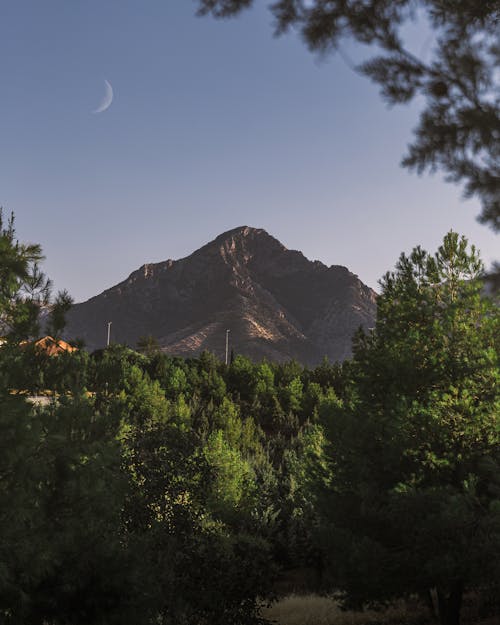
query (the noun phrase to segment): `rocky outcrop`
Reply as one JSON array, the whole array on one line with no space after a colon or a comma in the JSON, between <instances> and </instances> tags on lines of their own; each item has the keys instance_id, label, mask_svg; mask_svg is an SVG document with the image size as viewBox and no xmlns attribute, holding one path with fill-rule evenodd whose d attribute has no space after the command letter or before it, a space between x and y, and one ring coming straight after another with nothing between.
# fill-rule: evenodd
<instances>
[{"instance_id":1,"label":"rocky outcrop","mask_svg":"<svg viewBox=\"0 0 500 625\"><path fill-rule=\"evenodd\" d=\"M128 279L83 303L74 306L68 316L67 334L70 338L82 338L90 350L105 345L108 321L112 321L112 340L135 346L140 336L153 335L166 352L186 356L195 355L206 349L222 356L225 348L225 330L230 329L231 345L235 351L256 359L285 360L293 358L307 364L317 363L325 356L332 360L343 360L351 354L351 337L359 326L369 327L374 324L376 294L343 266L328 267L318 261L310 261L300 252L286 249L280 242L261 229L240 227L223 234L186 258L145 265L132 273Z\"/></svg>"}]
</instances>

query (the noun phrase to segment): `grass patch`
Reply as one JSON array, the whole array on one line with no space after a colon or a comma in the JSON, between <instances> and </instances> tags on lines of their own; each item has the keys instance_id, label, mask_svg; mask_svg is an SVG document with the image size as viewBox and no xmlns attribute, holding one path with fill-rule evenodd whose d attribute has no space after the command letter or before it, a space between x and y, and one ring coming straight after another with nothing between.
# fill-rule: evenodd
<instances>
[{"instance_id":1,"label":"grass patch","mask_svg":"<svg viewBox=\"0 0 500 625\"><path fill-rule=\"evenodd\" d=\"M409 607L403 601L380 611L370 610L360 611L343 611L336 600L331 597L324 597L311 594L309 595L291 595L281 599L269 607L262 610L262 616L280 625L365 625L376 624L405 625L409 623L422 622L425 612L416 606Z\"/></svg>"}]
</instances>

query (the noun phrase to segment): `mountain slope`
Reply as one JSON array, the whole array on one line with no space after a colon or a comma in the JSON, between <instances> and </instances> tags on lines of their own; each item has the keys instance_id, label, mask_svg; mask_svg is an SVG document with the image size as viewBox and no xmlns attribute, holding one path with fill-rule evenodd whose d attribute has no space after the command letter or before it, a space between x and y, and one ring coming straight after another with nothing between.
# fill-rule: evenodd
<instances>
[{"instance_id":1,"label":"mountain slope","mask_svg":"<svg viewBox=\"0 0 500 625\"><path fill-rule=\"evenodd\" d=\"M112 320L112 340L135 346L140 336L152 334L166 352L187 356L194 355L205 349L223 356L225 344L225 330L230 329L231 345L235 351L256 359L286 360L293 357L304 363L316 363L326 355L332 360L342 360L351 354L351 336L359 326L372 327L375 316L375 293L344 267L336 266L328 267L318 261L309 261L301 252L288 250L278 241L263 230L244 226L224 233L186 258L145 265L131 274L128 279L83 303L74 306L68 316L67 336L74 338L83 338L89 350L105 345L107 322Z\"/></svg>"}]
</instances>

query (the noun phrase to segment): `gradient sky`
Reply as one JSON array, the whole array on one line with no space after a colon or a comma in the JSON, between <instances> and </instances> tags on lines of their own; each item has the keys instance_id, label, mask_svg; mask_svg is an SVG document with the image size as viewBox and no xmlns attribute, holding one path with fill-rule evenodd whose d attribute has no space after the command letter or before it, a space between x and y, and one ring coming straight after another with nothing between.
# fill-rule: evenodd
<instances>
[{"instance_id":1,"label":"gradient sky","mask_svg":"<svg viewBox=\"0 0 500 625\"><path fill-rule=\"evenodd\" d=\"M420 244L433 252L449 228L464 234L480 248L487 264L498 256L499 238L475 221L480 206L474 201L462 201L460 188L444 183L441 175L418 177L398 167L417 120L418 106L390 109L380 100L376 87L356 74L338 57L319 62L293 34L274 40L270 14L261 6L229 22L195 17L195 3L187 0L7 0L0 5L0 205L16 214L19 239L41 243L47 258L44 267L57 288L67 288L78 302L124 279L141 264L185 256L221 232L242 225L263 227L287 246L325 263L345 265L373 288L384 272L392 268L400 253ZM105 93L104 80L111 82L116 97L108 111L93 115ZM347 52L356 59L359 50L351 46Z\"/></svg>"}]
</instances>

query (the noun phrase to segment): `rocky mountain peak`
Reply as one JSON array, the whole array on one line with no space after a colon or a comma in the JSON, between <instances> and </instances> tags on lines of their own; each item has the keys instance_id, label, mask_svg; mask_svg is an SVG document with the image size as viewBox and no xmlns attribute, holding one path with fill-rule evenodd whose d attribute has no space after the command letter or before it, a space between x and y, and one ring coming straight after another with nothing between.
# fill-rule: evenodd
<instances>
[{"instance_id":1,"label":"rocky mountain peak","mask_svg":"<svg viewBox=\"0 0 500 625\"><path fill-rule=\"evenodd\" d=\"M305 363L316 363L326 355L333 360L341 360L351 354L351 336L359 326L371 327L374 322L376 294L343 266L328 267L318 261L310 261L299 251L289 250L263 229L242 226L225 232L185 258L144 265L130 275L128 279L86 302L75 305L69 315L68 336L82 338L91 349L104 346L106 322L113 321L114 340L135 346L140 336L155 335L164 351L187 356L208 349L220 354L226 329L231 329L232 346L236 351L256 359L264 358L279 360L295 358Z\"/></svg>"},{"instance_id":2,"label":"rocky mountain peak","mask_svg":"<svg viewBox=\"0 0 500 625\"><path fill-rule=\"evenodd\" d=\"M270 235L263 229L246 226L241 226L223 233L194 253L211 256L212 254L219 255L227 262L235 261L241 263L246 264L257 255L263 257L282 252L287 250L279 241Z\"/></svg>"}]
</instances>

